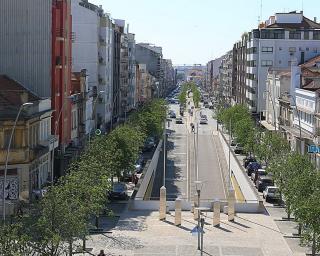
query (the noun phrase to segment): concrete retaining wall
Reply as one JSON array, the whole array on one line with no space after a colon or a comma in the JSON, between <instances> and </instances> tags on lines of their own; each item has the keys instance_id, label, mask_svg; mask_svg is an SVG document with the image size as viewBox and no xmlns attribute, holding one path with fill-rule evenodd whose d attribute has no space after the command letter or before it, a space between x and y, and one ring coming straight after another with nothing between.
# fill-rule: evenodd
<instances>
[{"instance_id":1,"label":"concrete retaining wall","mask_svg":"<svg viewBox=\"0 0 320 256\"><path fill-rule=\"evenodd\" d=\"M231 170L244 197L246 202L259 202L260 198L259 194L257 192L253 187L249 179L243 170L243 168L241 164L236 157L233 151L231 151L231 152L230 162ZM219 132L219 138L221 142L226 158L228 159L229 153L229 147L225 138L221 132L220 130Z\"/></svg>"},{"instance_id":2,"label":"concrete retaining wall","mask_svg":"<svg viewBox=\"0 0 320 256\"><path fill-rule=\"evenodd\" d=\"M150 196L150 191L152 191L152 187L153 179L155 172L157 168L159 157L162 146L163 141L161 140L160 140L155 151L147 170L143 177L143 178L138 189L138 191L135 196L136 201L137 200L150 199L148 198L150 197L146 198L149 193Z\"/></svg>"}]
</instances>

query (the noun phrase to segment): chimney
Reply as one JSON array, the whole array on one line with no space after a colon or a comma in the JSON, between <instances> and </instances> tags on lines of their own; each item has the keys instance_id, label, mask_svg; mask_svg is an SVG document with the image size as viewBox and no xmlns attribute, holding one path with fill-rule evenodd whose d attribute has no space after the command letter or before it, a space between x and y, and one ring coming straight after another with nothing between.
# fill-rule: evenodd
<instances>
[{"instance_id":1,"label":"chimney","mask_svg":"<svg viewBox=\"0 0 320 256\"><path fill-rule=\"evenodd\" d=\"M314 17L314 22L318 23L317 22L317 17Z\"/></svg>"}]
</instances>

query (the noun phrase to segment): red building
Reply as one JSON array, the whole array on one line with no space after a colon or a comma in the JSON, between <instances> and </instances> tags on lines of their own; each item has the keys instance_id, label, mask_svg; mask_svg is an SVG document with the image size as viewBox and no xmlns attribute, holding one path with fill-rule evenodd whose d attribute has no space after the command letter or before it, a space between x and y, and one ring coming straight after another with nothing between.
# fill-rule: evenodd
<instances>
[{"instance_id":1,"label":"red building","mask_svg":"<svg viewBox=\"0 0 320 256\"><path fill-rule=\"evenodd\" d=\"M52 3L52 78L51 85L52 107L55 111L53 117L52 133L54 134L56 125L57 125L56 135L59 135L60 149L63 153L66 146L69 144L71 136L71 104L69 99L67 98L71 92L71 66L72 54L71 50L72 43L71 39L72 35L72 24L70 0L64 1L54 0ZM60 119L59 117L60 111L61 112Z\"/></svg>"}]
</instances>

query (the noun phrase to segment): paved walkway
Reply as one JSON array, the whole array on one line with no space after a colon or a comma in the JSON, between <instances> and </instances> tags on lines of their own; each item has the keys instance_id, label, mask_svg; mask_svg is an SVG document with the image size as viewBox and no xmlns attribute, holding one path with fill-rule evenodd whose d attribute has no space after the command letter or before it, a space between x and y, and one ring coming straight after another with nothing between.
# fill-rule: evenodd
<instances>
[{"instance_id":1,"label":"paved walkway","mask_svg":"<svg viewBox=\"0 0 320 256\"><path fill-rule=\"evenodd\" d=\"M158 212L136 211L124 211L113 228L109 226L110 233L101 235L92 235L87 242L87 246L93 248L92 255L97 255L100 249L104 249L107 255L138 255L142 256L161 255L201 255L197 249L197 236L192 236L191 231L196 225L196 221L194 221L190 212L182 212L183 219L181 228L174 226L174 214L173 212L168 216L166 221L158 221ZM216 228L211 225L212 219L212 213L208 213L205 219L206 221L204 239L204 255L225 256L223 255L234 256L285 256L294 255L291 251L274 221L270 216L259 214L238 214L234 222L227 222L227 215L221 214L222 223L220 228Z\"/></svg>"}]
</instances>

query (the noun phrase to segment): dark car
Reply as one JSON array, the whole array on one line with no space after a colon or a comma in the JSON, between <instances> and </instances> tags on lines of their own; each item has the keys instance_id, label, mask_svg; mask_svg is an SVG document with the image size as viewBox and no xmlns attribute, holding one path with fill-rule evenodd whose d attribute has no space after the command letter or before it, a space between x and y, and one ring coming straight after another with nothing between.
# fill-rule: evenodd
<instances>
[{"instance_id":1,"label":"dark car","mask_svg":"<svg viewBox=\"0 0 320 256\"><path fill-rule=\"evenodd\" d=\"M177 119L176 117L176 124L183 124L183 121L182 117L178 117Z\"/></svg>"},{"instance_id":2,"label":"dark car","mask_svg":"<svg viewBox=\"0 0 320 256\"><path fill-rule=\"evenodd\" d=\"M109 200L124 200L128 199L127 190L126 184L122 182L117 182L119 183L114 183L113 186L112 191L109 192L108 195Z\"/></svg>"},{"instance_id":3,"label":"dark car","mask_svg":"<svg viewBox=\"0 0 320 256\"><path fill-rule=\"evenodd\" d=\"M142 155L140 155L135 164L135 169L136 173L141 173L145 164L145 161Z\"/></svg>"},{"instance_id":4,"label":"dark car","mask_svg":"<svg viewBox=\"0 0 320 256\"><path fill-rule=\"evenodd\" d=\"M261 169L261 164L257 162L250 162L247 166L247 172L248 176L251 176L252 172L254 172L256 170Z\"/></svg>"},{"instance_id":5,"label":"dark car","mask_svg":"<svg viewBox=\"0 0 320 256\"><path fill-rule=\"evenodd\" d=\"M249 163L254 162L256 162L256 158L252 156L248 156L243 159L243 164L246 169L247 167L249 164Z\"/></svg>"},{"instance_id":6,"label":"dark car","mask_svg":"<svg viewBox=\"0 0 320 256\"><path fill-rule=\"evenodd\" d=\"M267 186L274 186L274 182L272 178L273 177L267 176L262 176L258 177L258 178L256 182L256 186L259 192L261 192L265 190Z\"/></svg>"},{"instance_id":7,"label":"dark car","mask_svg":"<svg viewBox=\"0 0 320 256\"><path fill-rule=\"evenodd\" d=\"M234 153L237 154L243 154L244 153L244 149L242 145L241 144L237 144L234 148Z\"/></svg>"},{"instance_id":8,"label":"dark car","mask_svg":"<svg viewBox=\"0 0 320 256\"><path fill-rule=\"evenodd\" d=\"M144 146L143 151L151 151L156 145L155 138L151 137L148 137L146 141L145 142Z\"/></svg>"}]
</instances>

